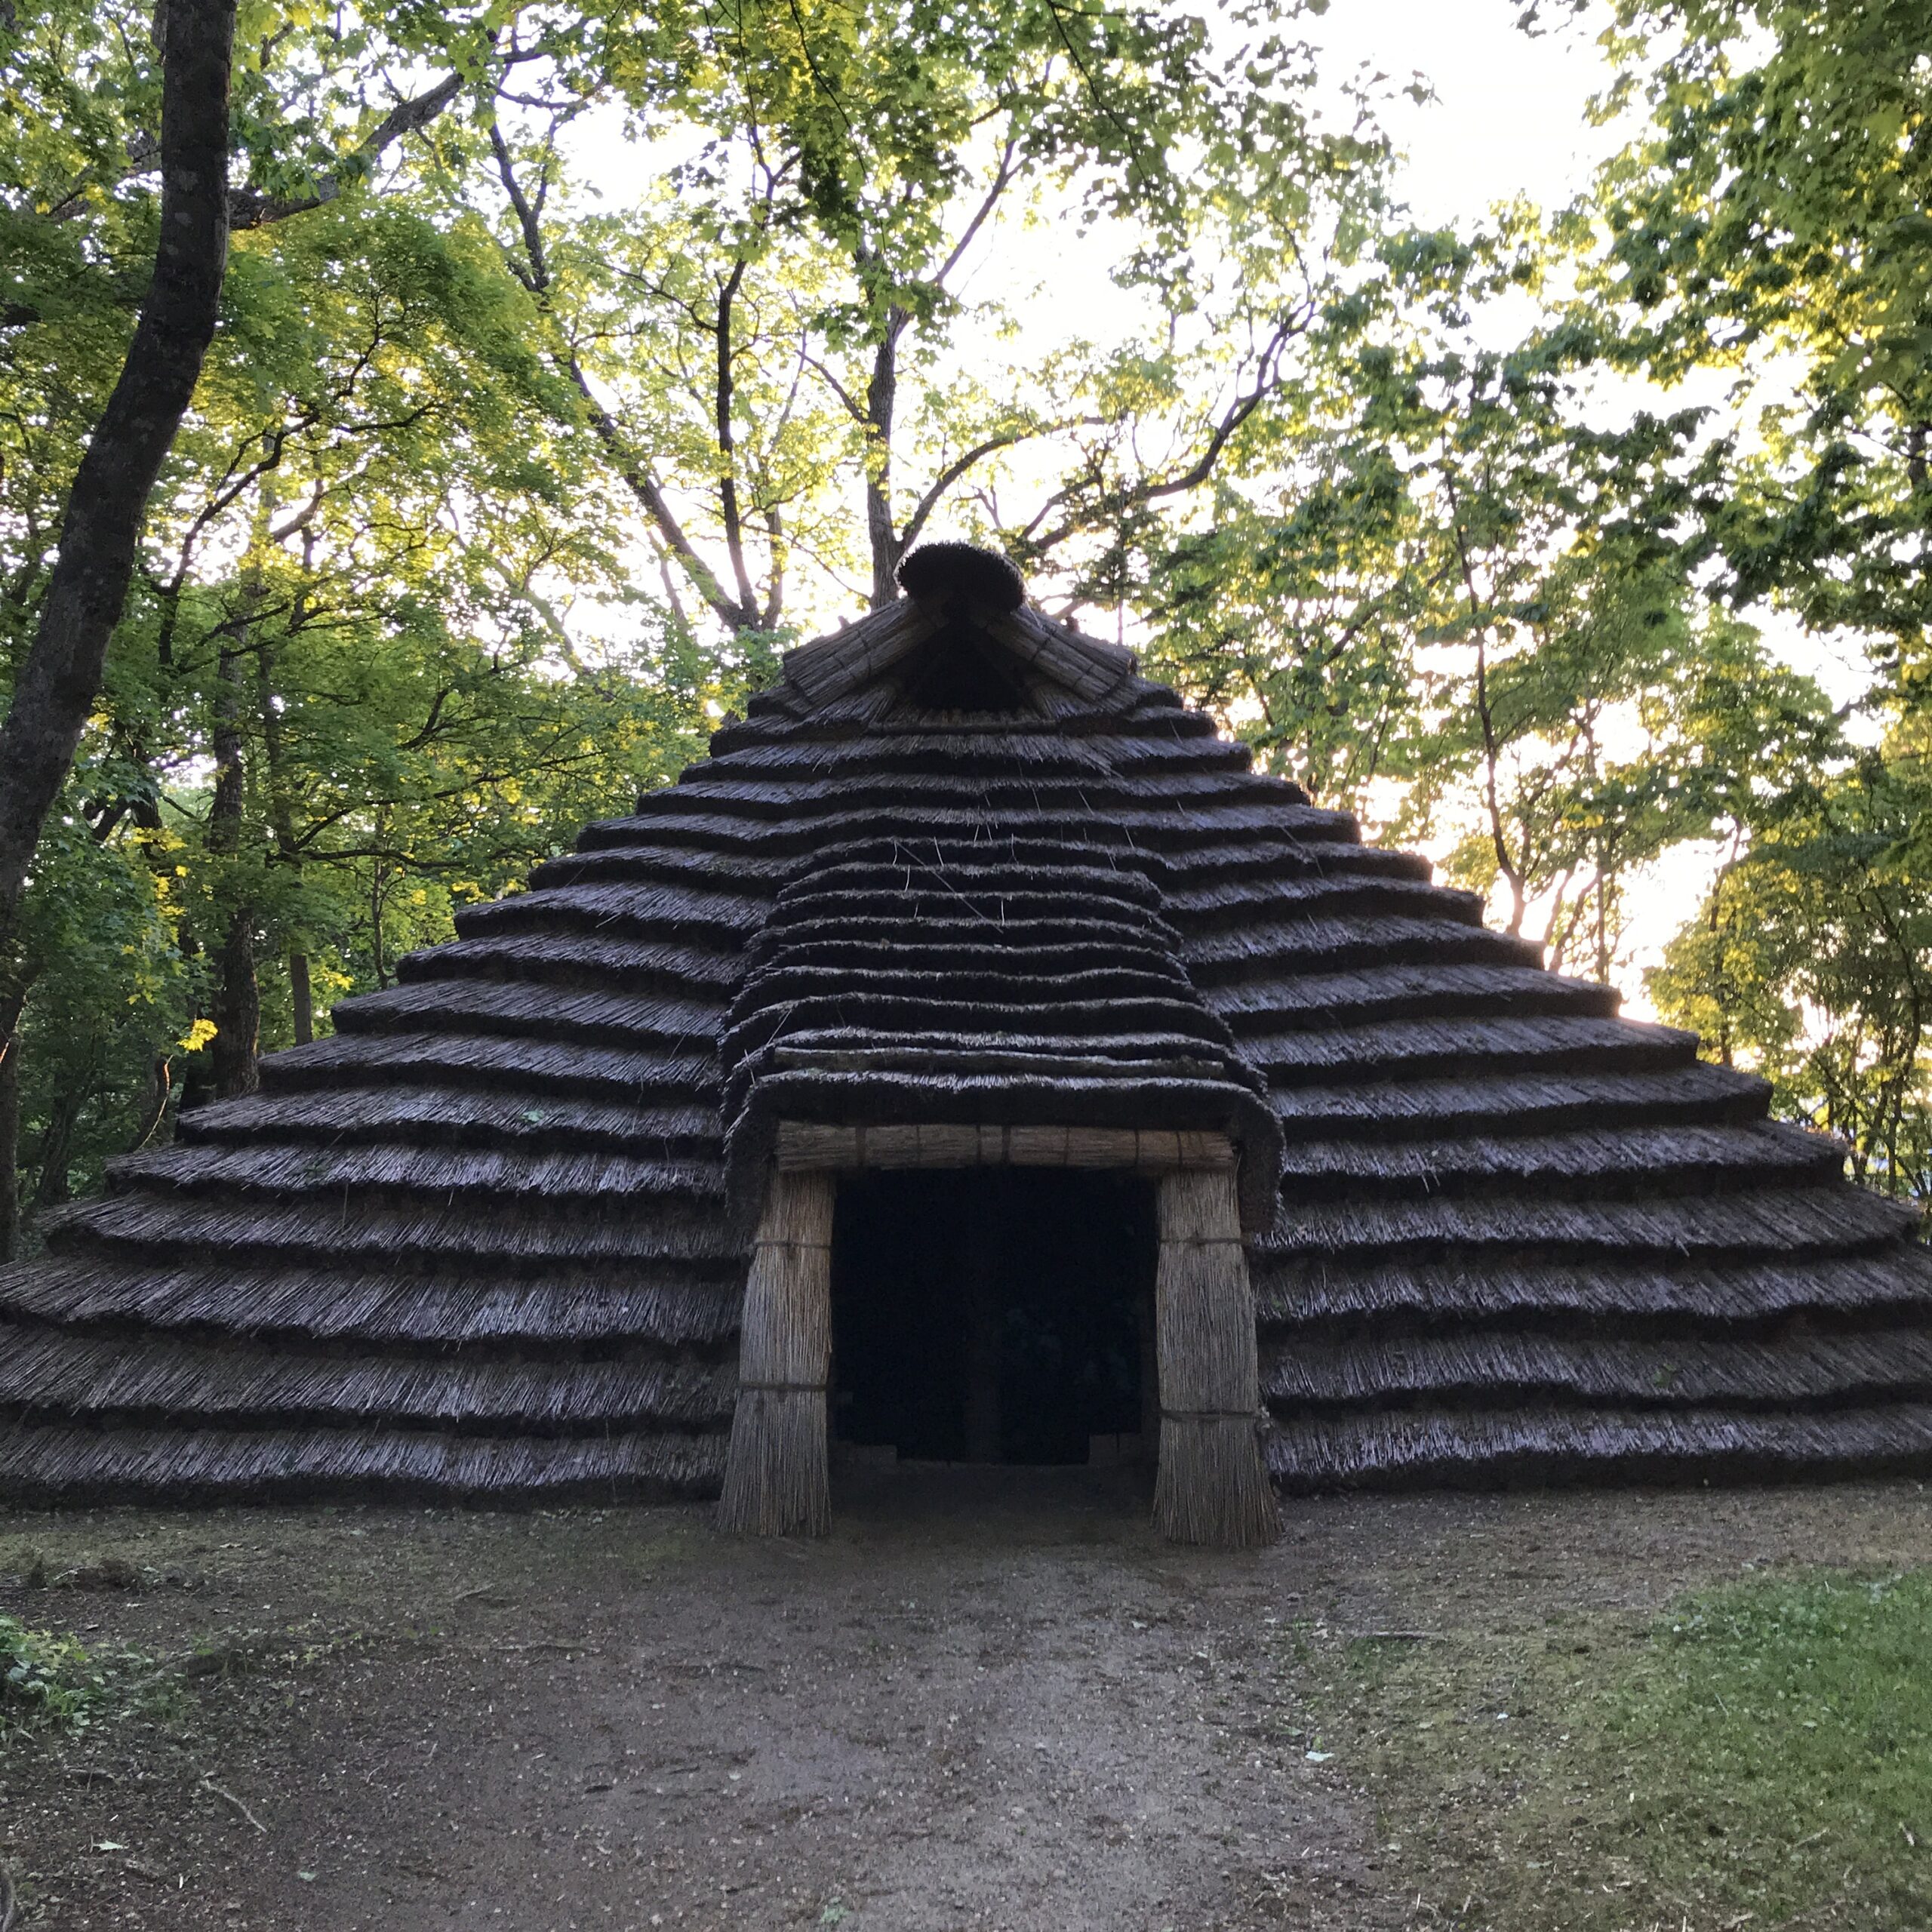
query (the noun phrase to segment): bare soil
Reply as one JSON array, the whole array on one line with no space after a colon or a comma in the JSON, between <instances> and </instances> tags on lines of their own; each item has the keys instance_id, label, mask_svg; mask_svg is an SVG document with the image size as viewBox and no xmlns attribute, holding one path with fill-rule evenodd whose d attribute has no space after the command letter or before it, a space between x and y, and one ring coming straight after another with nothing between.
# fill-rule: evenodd
<instances>
[{"instance_id":1,"label":"bare soil","mask_svg":"<svg viewBox=\"0 0 1932 1932\"><path fill-rule=\"evenodd\" d=\"M702 1509L577 1509L516 1514L392 1506L0 1512L0 1612L77 1635L114 1666L114 1706L86 1731L0 1744L0 1856L17 1879L26 1928L489 1929L848 1927L850 1931L1365 1932L1444 1921L1427 1879L1384 1854L1372 1803L1349 1763L1348 1716L1294 1661L1290 1635L1527 1631L1579 1612L1643 1611L1752 1567L1932 1562L1932 1499L1914 1482L1817 1488L1338 1498L1289 1503L1281 1543L1241 1557L1178 1550L1153 1538L1136 1472L891 1474L848 1485L829 1540L760 1543L718 1537Z\"/></svg>"}]
</instances>

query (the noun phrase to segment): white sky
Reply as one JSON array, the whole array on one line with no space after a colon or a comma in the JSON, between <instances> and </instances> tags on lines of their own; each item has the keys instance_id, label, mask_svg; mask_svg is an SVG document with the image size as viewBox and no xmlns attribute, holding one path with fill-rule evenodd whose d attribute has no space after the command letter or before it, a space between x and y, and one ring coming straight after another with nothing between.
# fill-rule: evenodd
<instances>
[{"instance_id":1,"label":"white sky","mask_svg":"<svg viewBox=\"0 0 1932 1932\"><path fill-rule=\"evenodd\" d=\"M1606 78L1595 38L1608 19L1605 9L1594 6L1561 32L1531 37L1515 27L1519 0L1333 0L1325 14L1304 23L1306 36L1329 55L1324 68L1335 78L1358 70L1386 73L1397 89L1420 74L1437 97L1422 106L1398 94L1383 104L1382 120L1405 155L1401 179L1405 195L1418 219L1446 226L1475 220L1496 203L1524 194L1549 208L1568 200L1586 186L1592 167L1617 146L1617 131L1589 125L1586 103Z\"/></svg>"}]
</instances>

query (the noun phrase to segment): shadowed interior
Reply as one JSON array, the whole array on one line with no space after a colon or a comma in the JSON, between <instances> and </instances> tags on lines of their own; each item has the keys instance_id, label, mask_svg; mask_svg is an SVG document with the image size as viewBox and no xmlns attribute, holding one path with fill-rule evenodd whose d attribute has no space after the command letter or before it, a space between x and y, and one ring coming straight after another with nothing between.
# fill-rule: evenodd
<instances>
[{"instance_id":1,"label":"shadowed interior","mask_svg":"<svg viewBox=\"0 0 1932 1932\"><path fill-rule=\"evenodd\" d=\"M896 1447L906 1459L1032 1464L1084 1463L1092 1435L1137 1435L1143 1428L1143 1390L1151 1380L1151 1315L1156 1245L1152 1188L1134 1177L1050 1170L996 1168L866 1174L841 1182L835 1219L832 1271L835 1432L852 1444Z\"/></svg>"}]
</instances>

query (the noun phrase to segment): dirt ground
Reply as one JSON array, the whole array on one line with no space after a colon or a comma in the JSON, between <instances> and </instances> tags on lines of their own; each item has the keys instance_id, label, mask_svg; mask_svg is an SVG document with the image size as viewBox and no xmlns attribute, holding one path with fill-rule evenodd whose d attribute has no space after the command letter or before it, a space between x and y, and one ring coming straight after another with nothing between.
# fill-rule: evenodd
<instances>
[{"instance_id":1,"label":"dirt ground","mask_svg":"<svg viewBox=\"0 0 1932 1932\"><path fill-rule=\"evenodd\" d=\"M1202 1555L1155 1540L1133 1471L884 1475L847 1487L830 1539L759 1544L718 1537L701 1509L583 1509L512 1514L392 1506L0 1513L0 1611L149 1663L116 1667L122 1704L80 1736L0 1746L0 1855L19 1884L21 1932L115 1927L344 1932L440 1928L848 1927L849 1931L1367 1932L1444 1921L1416 1876L1384 1861L1371 1806L1351 1775L1345 1712L1309 1707L1306 1682L1284 1663L1291 1629L1342 1635L1534 1626L1580 1611L1645 1610L1749 1566L1932 1562L1932 1497L1914 1482L1802 1489L1338 1498L1289 1503L1282 1542L1255 1555Z\"/></svg>"}]
</instances>

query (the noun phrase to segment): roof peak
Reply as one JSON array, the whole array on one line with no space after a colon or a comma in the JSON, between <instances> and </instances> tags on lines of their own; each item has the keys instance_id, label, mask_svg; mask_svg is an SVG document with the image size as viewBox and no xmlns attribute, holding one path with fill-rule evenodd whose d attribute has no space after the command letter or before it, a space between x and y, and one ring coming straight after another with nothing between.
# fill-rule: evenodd
<instances>
[{"instance_id":1,"label":"roof peak","mask_svg":"<svg viewBox=\"0 0 1932 1932\"><path fill-rule=\"evenodd\" d=\"M911 660L929 641L953 646L963 642L1010 662L1014 675L1040 681L1089 704L1117 701L1130 685L1136 666L1132 653L1121 646L1089 637L1022 602L1008 608L964 600L961 592L916 594L909 594L839 630L798 647L783 658L786 685L794 701L808 711L818 709L886 676L900 681L918 667ZM962 545L944 546L1011 571L1004 560Z\"/></svg>"},{"instance_id":2,"label":"roof peak","mask_svg":"<svg viewBox=\"0 0 1932 1932\"><path fill-rule=\"evenodd\" d=\"M963 542L933 541L911 551L901 558L895 574L899 586L909 596L924 604L953 608L977 606L1007 614L1019 610L1026 601L1024 581L1018 569L1002 554Z\"/></svg>"}]
</instances>

